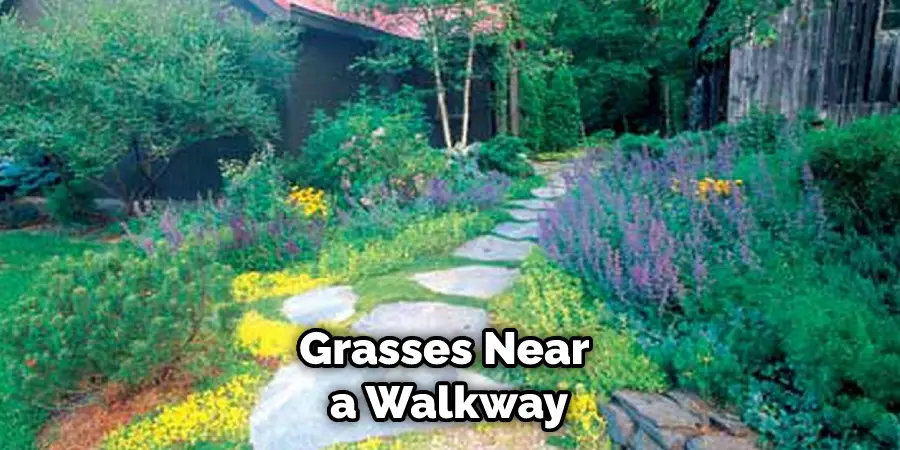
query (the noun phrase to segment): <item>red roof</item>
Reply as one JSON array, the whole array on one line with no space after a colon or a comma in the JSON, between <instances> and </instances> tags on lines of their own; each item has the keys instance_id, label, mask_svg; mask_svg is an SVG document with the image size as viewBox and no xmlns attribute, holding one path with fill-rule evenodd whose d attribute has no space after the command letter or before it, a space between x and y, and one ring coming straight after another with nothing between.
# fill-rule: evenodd
<instances>
[{"instance_id":1,"label":"red roof","mask_svg":"<svg viewBox=\"0 0 900 450\"><path fill-rule=\"evenodd\" d=\"M278 4L287 10L294 8L301 8L313 12L382 31L396 36L413 39L418 39L422 37L422 32L420 27L422 11L412 10L401 13L390 13L375 11L371 14L357 14L339 10L335 0L276 0ZM487 9L490 18L478 26L481 31L488 31L499 28L499 12L495 7ZM448 18L456 17L460 12L449 10L445 12Z\"/></svg>"}]
</instances>

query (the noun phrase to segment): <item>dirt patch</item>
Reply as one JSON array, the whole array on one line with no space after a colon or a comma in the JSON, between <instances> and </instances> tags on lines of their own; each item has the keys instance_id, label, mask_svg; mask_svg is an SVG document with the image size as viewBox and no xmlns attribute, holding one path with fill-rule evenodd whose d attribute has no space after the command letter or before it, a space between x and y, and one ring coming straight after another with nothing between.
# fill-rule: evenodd
<instances>
[{"instance_id":1,"label":"dirt patch","mask_svg":"<svg viewBox=\"0 0 900 450\"><path fill-rule=\"evenodd\" d=\"M39 448L50 450L89 450L98 448L106 434L131 422L134 417L150 413L163 404L176 402L186 397L191 392L192 380L186 373L173 373L160 383L141 390L131 395L125 395L120 386L110 385L103 390L94 402L62 414L48 422L38 436Z\"/></svg>"}]
</instances>

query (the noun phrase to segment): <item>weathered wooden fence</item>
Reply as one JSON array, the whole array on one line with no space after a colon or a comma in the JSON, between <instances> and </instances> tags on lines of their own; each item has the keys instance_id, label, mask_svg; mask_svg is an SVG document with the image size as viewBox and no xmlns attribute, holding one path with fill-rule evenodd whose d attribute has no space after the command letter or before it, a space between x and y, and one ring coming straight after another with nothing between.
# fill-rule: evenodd
<instances>
[{"instance_id":1,"label":"weathered wooden fence","mask_svg":"<svg viewBox=\"0 0 900 450\"><path fill-rule=\"evenodd\" d=\"M900 33L881 30L882 0L832 0L824 3L813 0L797 0L776 17L773 23L776 33L774 39L763 39L757 35L746 44L731 50L728 108L728 118L732 123L749 113L754 107L778 111L790 117L806 110L815 112L839 123L847 122L857 116L888 111L898 106L898 84L900 80Z\"/></svg>"}]
</instances>

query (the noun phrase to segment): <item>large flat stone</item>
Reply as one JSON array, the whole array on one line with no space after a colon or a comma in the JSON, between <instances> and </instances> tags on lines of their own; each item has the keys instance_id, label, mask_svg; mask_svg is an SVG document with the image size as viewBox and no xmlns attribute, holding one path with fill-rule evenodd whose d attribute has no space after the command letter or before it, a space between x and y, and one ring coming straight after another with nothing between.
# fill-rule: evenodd
<instances>
[{"instance_id":1,"label":"large flat stone","mask_svg":"<svg viewBox=\"0 0 900 450\"><path fill-rule=\"evenodd\" d=\"M653 427L675 429L692 429L702 425L702 421L699 417L684 410L674 401L660 394L646 393L634 391L622 390L613 394L614 399L628 412L630 416L640 422L645 422Z\"/></svg>"},{"instance_id":2,"label":"large flat stone","mask_svg":"<svg viewBox=\"0 0 900 450\"><path fill-rule=\"evenodd\" d=\"M416 274L412 276L413 280L432 291L448 295L454 295L487 299L494 297L509 288L519 276L519 270L499 267L476 265Z\"/></svg>"},{"instance_id":3,"label":"large flat stone","mask_svg":"<svg viewBox=\"0 0 900 450\"><path fill-rule=\"evenodd\" d=\"M510 239L520 240L525 239L536 239L538 236L539 227L537 221L533 221L529 222L505 222L498 225L492 232Z\"/></svg>"},{"instance_id":4,"label":"large flat stone","mask_svg":"<svg viewBox=\"0 0 900 450\"><path fill-rule=\"evenodd\" d=\"M321 321L339 321L347 319L355 313L355 303L359 299L350 286L335 286L315 289L290 298L285 301L282 308L282 312L293 323L308 326L312 326Z\"/></svg>"},{"instance_id":5,"label":"large flat stone","mask_svg":"<svg viewBox=\"0 0 900 450\"><path fill-rule=\"evenodd\" d=\"M545 211L524 209L507 209L506 211L514 220L527 222L528 221L535 221L544 216L546 213Z\"/></svg>"},{"instance_id":6,"label":"large flat stone","mask_svg":"<svg viewBox=\"0 0 900 450\"><path fill-rule=\"evenodd\" d=\"M550 208L554 205L552 201L541 199L526 199L524 200L515 200L508 202L512 205L527 209L534 210L545 210Z\"/></svg>"},{"instance_id":7,"label":"large flat stone","mask_svg":"<svg viewBox=\"0 0 900 450\"><path fill-rule=\"evenodd\" d=\"M560 197L565 194L566 190L565 188L560 186L558 185L537 188L531 189L531 194L535 197L542 199L552 199Z\"/></svg>"},{"instance_id":8,"label":"large flat stone","mask_svg":"<svg viewBox=\"0 0 900 450\"><path fill-rule=\"evenodd\" d=\"M372 437L383 436L393 436L412 431L420 431L454 425L437 423L417 423L412 421L394 422L375 422L369 414L365 398L362 394L361 384L368 381L375 382L395 381L414 382L419 389L432 390L437 381L456 381L459 377L459 371L453 368L439 369L424 368L410 369L362 369L358 368L318 369L308 368L297 363L280 369L271 382L262 392L260 400L250 417L250 443L255 450L317 450L339 443L360 441ZM337 390L347 390L356 395L361 419L357 422L332 422L327 415L328 394Z\"/></svg>"},{"instance_id":9,"label":"large flat stone","mask_svg":"<svg viewBox=\"0 0 900 450\"><path fill-rule=\"evenodd\" d=\"M493 236L482 236L466 243L454 252L455 256L484 261L521 261L527 258L532 249L536 247L534 243L523 241L513 241Z\"/></svg>"},{"instance_id":10,"label":"large flat stone","mask_svg":"<svg viewBox=\"0 0 900 450\"><path fill-rule=\"evenodd\" d=\"M438 336L450 339L460 336L470 337L480 346L482 331L487 327L488 319L486 311L479 308L452 305L436 302L404 302L379 305L350 327L353 332L379 337L388 336L402 337L413 336L425 337Z\"/></svg>"}]
</instances>

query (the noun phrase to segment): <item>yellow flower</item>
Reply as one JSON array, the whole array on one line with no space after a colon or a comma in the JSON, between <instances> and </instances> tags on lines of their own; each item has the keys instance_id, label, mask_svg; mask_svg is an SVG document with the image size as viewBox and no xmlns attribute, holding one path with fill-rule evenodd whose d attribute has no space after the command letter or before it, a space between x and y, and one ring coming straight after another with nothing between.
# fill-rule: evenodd
<instances>
[{"instance_id":1,"label":"yellow flower","mask_svg":"<svg viewBox=\"0 0 900 450\"><path fill-rule=\"evenodd\" d=\"M256 401L263 380L259 377L248 375L239 375L216 389L193 394L180 403L162 408L158 415L116 430L106 436L103 447L108 450L140 450L156 448L166 448L182 444L194 444L198 442L212 442L228 440L246 440L249 436L249 420L250 412Z\"/></svg>"},{"instance_id":2,"label":"yellow flower","mask_svg":"<svg viewBox=\"0 0 900 450\"><path fill-rule=\"evenodd\" d=\"M328 206L324 191L309 187L305 188L293 187L290 192L287 199L288 204L299 207L305 217L320 216L325 218L328 214Z\"/></svg>"},{"instance_id":3,"label":"yellow flower","mask_svg":"<svg viewBox=\"0 0 900 450\"><path fill-rule=\"evenodd\" d=\"M304 273L292 273L288 271L275 272L263 274L258 272L250 272L239 275L232 282L232 295L238 301L247 303L270 298L285 297L297 294L329 284L333 281L328 277L316 278Z\"/></svg>"},{"instance_id":4,"label":"yellow flower","mask_svg":"<svg viewBox=\"0 0 900 450\"><path fill-rule=\"evenodd\" d=\"M303 328L292 324L268 319L255 311L248 311L241 319L237 326L235 338L238 346L257 357L264 358L279 358L286 362L292 359L295 355L297 339L302 332Z\"/></svg>"}]
</instances>

